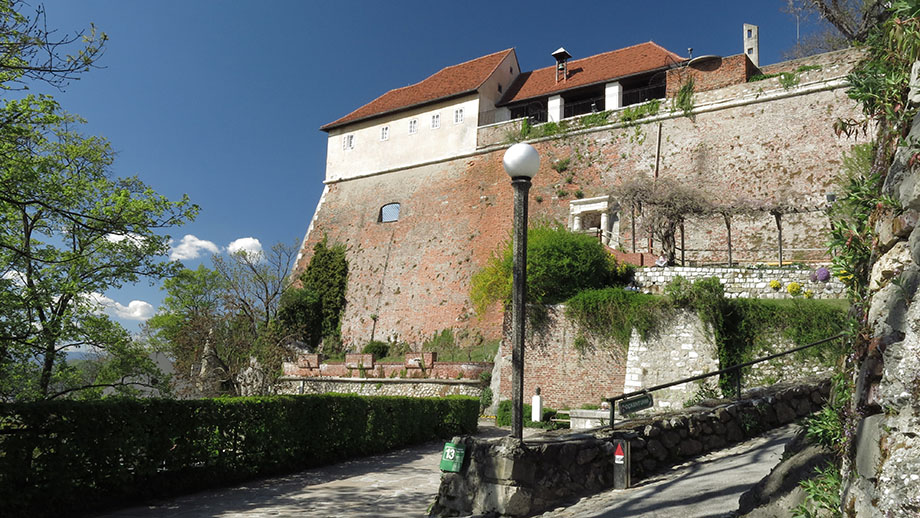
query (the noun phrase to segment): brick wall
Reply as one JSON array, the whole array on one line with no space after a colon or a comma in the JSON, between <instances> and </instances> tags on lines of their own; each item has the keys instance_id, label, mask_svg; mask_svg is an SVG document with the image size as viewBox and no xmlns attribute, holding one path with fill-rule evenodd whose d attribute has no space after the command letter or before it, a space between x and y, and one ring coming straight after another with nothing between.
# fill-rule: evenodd
<instances>
[{"instance_id":1,"label":"brick wall","mask_svg":"<svg viewBox=\"0 0 920 518\"><path fill-rule=\"evenodd\" d=\"M674 68L667 71L667 80L666 94L669 98L674 97L682 84L692 77L694 81L694 92L701 92L718 89L737 84L745 83L750 75L756 74L756 68L745 54L739 54L734 56L724 57L715 57L698 62L685 67Z\"/></svg>"},{"instance_id":2,"label":"brick wall","mask_svg":"<svg viewBox=\"0 0 920 518\"><path fill-rule=\"evenodd\" d=\"M480 318L473 313L468 293L470 280L509 236L512 213L512 189L500 162L505 149L488 148L474 156L329 185L296 269L303 269L311 257L313 245L326 234L331 242L346 244L350 271L342 329L345 345L356 350L372 338L405 340L416 347L439 330L469 331L470 343L501 337L502 308L497 305ZM826 193L834 191L842 153L856 141L835 136L831 128L834 120L858 116L856 107L841 87L737 106L696 114L695 120L679 116L661 120L661 153L657 155L658 123L595 130L534 143L543 160L531 190L530 219L568 220L569 202L579 196L592 197L607 194L611 186L640 172L651 174L658 159L659 175L690 183L723 197L793 201L804 206L823 206ZM825 215L820 212L783 217L786 247L817 250L812 252L789 252L787 260L823 259ZM687 221L686 247L697 251L694 260L725 260L726 235L720 219ZM736 259L743 259L744 250L769 250L775 243L775 224L769 215L734 219L732 236ZM378 223L379 207L394 202L401 203L399 222ZM621 214L619 243L631 253L630 214ZM752 99L758 95L753 83L700 93L717 96L741 87ZM551 167L558 158L570 158L569 169L561 173ZM810 72L845 75L845 66ZM636 235L640 253L646 251L646 235Z\"/></svg>"},{"instance_id":3,"label":"brick wall","mask_svg":"<svg viewBox=\"0 0 920 518\"><path fill-rule=\"evenodd\" d=\"M564 306L547 306L547 319L540 332L530 332L525 338L524 367L524 394L526 402L534 394L536 387L540 387L544 405L552 408L577 407L586 403L599 404L603 399L621 394L623 390L626 362L626 352L614 344L598 340L592 340L593 346L582 354L576 350L573 343L579 331L564 317ZM505 332L501 347L499 400L511 399L511 346L510 311L504 324ZM532 323L528 318L527 329L533 330Z\"/></svg>"}]
</instances>

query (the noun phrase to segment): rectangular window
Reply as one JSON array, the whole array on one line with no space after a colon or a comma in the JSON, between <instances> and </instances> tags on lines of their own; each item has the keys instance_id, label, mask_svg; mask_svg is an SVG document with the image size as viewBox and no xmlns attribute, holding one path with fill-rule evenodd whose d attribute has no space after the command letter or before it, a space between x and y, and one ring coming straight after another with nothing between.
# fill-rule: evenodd
<instances>
[{"instance_id":1,"label":"rectangular window","mask_svg":"<svg viewBox=\"0 0 920 518\"><path fill-rule=\"evenodd\" d=\"M747 50L747 54L752 55L753 53L753 48L748 48Z\"/></svg>"},{"instance_id":2,"label":"rectangular window","mask_svg":"<svg viewBox=\"0 0 920 518\"><path fill-rule=\"evenodd\" d=\"M454 122L455 124L459 124L463 122L463 107L455 109L454 114Z\"/></svg>"},{"instance_id":3,"label":"rectangular window","mask_svg":"<svg viewBox=\"0 0 920 518\"><path fill-rule=\"evenodd\" d=\"M409 121L408 132L409 134L413 134L417 133L418 129L418 120L416 119L412 119Z\"/></svg>"},{"instance_id":4,"label":"rectangular window","mask_svg":"<svg viewBox=\"0 0 920 518\"><path fill-rule=\"evenodd\" d=\"M343 136L343 150L350 150L354 149L354 137L353 133L348 135Z\"/></svg>"},{"instance_id":5,"label":"rectangular window","mask_svg":"<svg viewBox=\"0 0 920 518\"><path fill-rule=\"evenodd\" d=\"M387 126L383 126L382 128L381 126L380 137L380 141L384 141L388 140L389 131L389 127Z\"/></svg>"},{"instance_id":6,"label":"rectangular window","mask_svg":"<svg viewBox=\"0 0 920 518\"><path fill-rule=\"evenodd\" d=\"M438 114L434 114L431 118L431 129L438 129L440 126L440 115Z\"/></svg>"},{"instance_id":7,"label":"rectangular window","mask_svg":"<svg viewBox=\"0 0 920 518\"><path fill-rule=\"evenodd\" d=\"M747 38L751 38L752 36L752 31L753 30L749 29L747 31Z\"/></svg>"}]
</instances>

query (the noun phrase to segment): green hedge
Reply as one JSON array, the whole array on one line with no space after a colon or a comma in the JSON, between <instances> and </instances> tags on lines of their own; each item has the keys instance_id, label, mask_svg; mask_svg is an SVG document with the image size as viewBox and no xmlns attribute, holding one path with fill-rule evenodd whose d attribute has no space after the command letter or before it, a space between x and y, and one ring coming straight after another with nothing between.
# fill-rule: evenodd
<instances>
[{"instance_id":1,"label":"green hedge","mask_svg":"<svg viewBox=\"0 0 920 518\"><path fill-rule=\"evenodd\" d=\"M191 491L265 475L301 469L459 434L468 434L476 431L479 406L477 398L455 396L443 398L365 397L353 395L326 394L184 401L150 399L146 400L56 401L25 404L0 404L0 516L52 516L124 502Z\"/></svg>"}]
</instances>

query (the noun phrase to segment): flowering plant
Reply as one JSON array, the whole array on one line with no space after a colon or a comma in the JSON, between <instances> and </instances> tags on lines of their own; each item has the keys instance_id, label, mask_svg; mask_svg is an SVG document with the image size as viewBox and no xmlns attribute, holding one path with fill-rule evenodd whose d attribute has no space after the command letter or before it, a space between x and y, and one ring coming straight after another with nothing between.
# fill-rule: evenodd
<instances>
[{"instance_id":1,"label":"flowering plant","mask_svg":"<svg viewBox=\"0 0 920 518\"><path fill-rule=\"evenodd\" d=\"M795 296L799 295L802 291L802 287L798 282L792 282L787 285L786 290L789 294Z\"/></svg>"},{"instance_id":2,"label":"flowering plant","mask_svg":"<svg viewBox=\"0 0 920 518\"><path fill-rule=\"evenodd\" d=\"M829 269L825 267L820 267L815 270L815 276L817 281L823 282L827 282L830 278L831 274Z\"/></svg>"},{"instance_id":3,"label":"flowering plant","mask_svg":"<svg viewBox=\"0 0 920 518\"><path fill-rule=\"evenodd\" d=\"M814 297L814 292L811 290L805 290L804 294L803 294L806 299L810 299Z\"/></svg>"},{"instance_id":4,"label":"flowering plant","mask_svg":"<svg viewBox=\"0 0 920 518\"><path fill-rule=\"evenodd\" d=\"M782 286L781 282L775 279L770 281L769 286L774 290L779 290Z\"/></svg>"}]
</instances>

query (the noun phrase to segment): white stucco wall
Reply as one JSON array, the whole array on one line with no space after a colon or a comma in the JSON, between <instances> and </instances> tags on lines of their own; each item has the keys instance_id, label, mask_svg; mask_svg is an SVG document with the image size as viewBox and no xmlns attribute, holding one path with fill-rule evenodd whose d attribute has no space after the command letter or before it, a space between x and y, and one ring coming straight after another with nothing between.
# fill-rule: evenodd
<instances>
[{"instance_id":1,"label":"white stucco wall","mask_svg":"<svg viewBox=\"0 0 920 518\"><path fill-rule=\"evenodd\" d=\"M480 104L479 109L480 113L491 111L495 109L495 105L507 91L511 84L517 77L520 73L520 67L514 50L512 50L479 89L480 95ZM510 119L510 110L506 109L502 113L506 115L503 119L497 117L493 120L496 122ZM499 84L502 88L499 92Z\"/></svg>"},{"instance_id":2,"label":"white stucco wall","mask_svg":"<svg viewBox=\"0 0 920 518\"><path fill-rule=\"evenodd\" d=\"M333 129L329 133L327 147L326 181L342 180L400 167L407 167L472 152L476 149L477 126L479 107L479 97L475 93L467 96ZM463 123L454 124L454 113L457 108L463 108ZM354 149L343 149L343 141L350 135L354 136ZM433 114L440 114L440 127L432 130L431 119ZM416 134L409 134L409 122L414 119L419 122ZM381 129L384 125L389 127L388 140L381 141Z\"/></svg>"}]
</instances>

